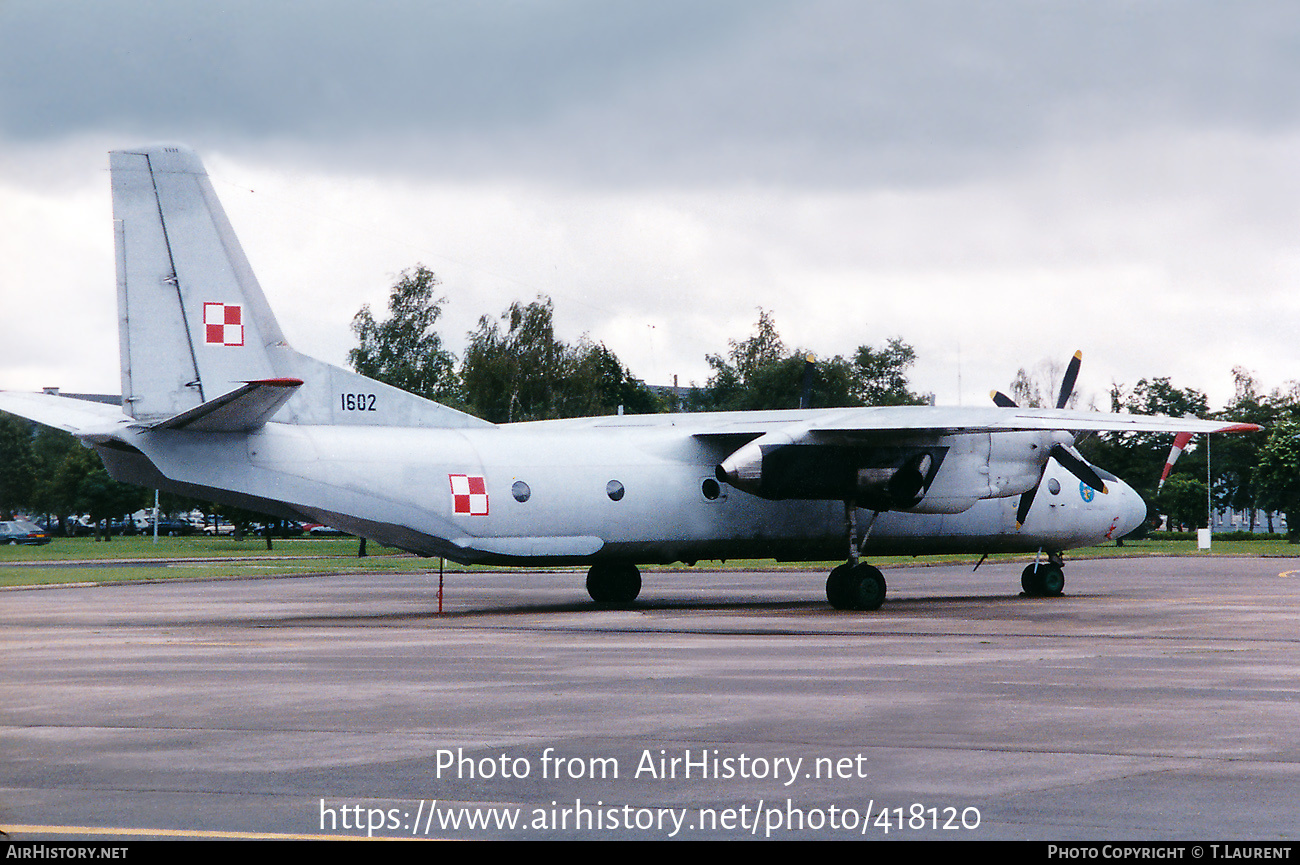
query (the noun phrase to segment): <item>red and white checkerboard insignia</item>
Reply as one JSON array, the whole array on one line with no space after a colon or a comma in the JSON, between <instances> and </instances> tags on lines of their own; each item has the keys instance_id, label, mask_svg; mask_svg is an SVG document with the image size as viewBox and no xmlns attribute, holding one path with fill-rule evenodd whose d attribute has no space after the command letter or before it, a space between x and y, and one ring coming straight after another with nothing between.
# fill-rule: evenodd
<instances>
[{"instance_id":1,"label":"red and white checkerboard insignia","mask_svg":"<svg viewBox=\"0 0 1300 865\"><path fill-rule=\"evenodd\" d=\"M244 345L244 327L242 321L242 306L215 302L205 302L203 308L203 319L205 334L205 343L211 345L240 346Z\"/></svg>"},{"instance_id":2,"label":"red and white checkerboard insignia","mask_svg":"<svg viewBox=\"0 0 1300 865\"><path fill-rule=\"evenodd\" d=\"M476 515L488 515L489 509L484 476L473 476L461 474L448 474L453 500L453 508L454 514Z\"/></svg>"}]
</instances>

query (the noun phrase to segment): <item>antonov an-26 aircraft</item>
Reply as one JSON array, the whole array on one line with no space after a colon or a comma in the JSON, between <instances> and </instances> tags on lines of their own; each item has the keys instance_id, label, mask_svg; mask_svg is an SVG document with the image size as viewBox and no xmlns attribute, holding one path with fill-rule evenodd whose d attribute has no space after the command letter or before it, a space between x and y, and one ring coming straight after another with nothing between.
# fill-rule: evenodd
<instances>
[{"instance_id":1,"label":"antonov an-26 aircraft","mask_svg":"<svg viewBox=\"0 0 1300 865\"><path fill-rule=\"evenodd\" d=\"M0 409L72 432L96 450L115 479L300 520L317 521L414 553L468 563L523 565L586 564L589 595L598 602L630 603L641 591L639 564L738 558L808 561L846 558L827 579L827 600L838 609L876 610L886 598L886 580L860 555L1014 551L1039 553L1021 580L1027 594L1055 595L1063 589L1060 552L1125 535L1147 516L1143 500L1121 480L1086 463L1073 448L1075 432L1117 430L1207 433L1256 429L1242 424L1017 407L999 394L988 408L888 407L602 417L496 425L300 354L288 345L196 154L182 145L162 144L110 153L123 389L121 408L44 394L0 393ZM1073 389L1074 364L1063 397Z\"/></svg>"}]
</instances>

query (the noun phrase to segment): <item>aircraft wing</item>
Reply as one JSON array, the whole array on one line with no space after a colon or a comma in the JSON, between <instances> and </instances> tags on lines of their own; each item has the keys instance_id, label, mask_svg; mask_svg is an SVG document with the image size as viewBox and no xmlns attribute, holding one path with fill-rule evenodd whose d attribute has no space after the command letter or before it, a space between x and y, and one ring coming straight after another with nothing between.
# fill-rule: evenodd
<instances>
[{"instance_id":1,"label":"aircraft wing","mask_svg":"<svg viewBox=\"0 0 1300 865\"><path fill-rule=\"evenodd\" d=\"M696 431L695 437L709 439L742 436L759 436L776 431L786 433L795 430L815 436L819 433L869 437L914 433L945 435L968 433L1025 431L1071 431L1227 433L1257 431L1258 425L1237 422L1051 409L1021 409L969 407L925 407L904 406L856 408L810 412L772 412L759 417L746 418L743 413L719 414L709 428Z\"/></svg>"},{"instance_id":2,"label":"aircraft wing","mask_svg":"<svg viewBox=\"0 0 1300 865\"><path fill-rule=\"evenodd\" d=\"M1073 431L1150 432L1230 433L1259 431L1261 427L1255 424L1232 421L1204 420L1190 417L1186 418L1047 409L1020 409L1015 412L1017 419L1012 423L1022 423L1026 425L1013 427L1017 429L1065 429Z\"/></svg>"},{"instance_id":3,"label":"aircraft wing","mask_svg":"<svg viewBox=\"0 0 1300 865\"><path fill-rule=\"evenodd\" d=\"M809 429L844 432L886 430L907 431L927 431L947 433L1045 430L1194 433L1241 432L1259 430L1258 425L1200 419L1049 409L958 408L937 408L914 419L888 414L878 418L857 418L847 414L810 424Z\"/></svg>"},{"instance_id":4,"label":"aircraft wing","mask_svg":"<svg viewBox=\"0 0 1300 865\"><path fill-rule=\"evenodd\" d=\"M1054 458L1092 488L1105 492L1105 483L1072 448L1078 431L1126 431L1211 433L1257 430L1257 425L1231 422L1045 409L934 407L865 408L783 413L783 417L747 418L741 414L713 418L709 426L691 433L697 440L729 453L716 466L717 479L765 499L836 499L857 501L875 510L911 510L930 513L960 513L981 499L1023 494L1037 487L1049 458Z\"/></svg>"},{"instance_id":5,"label":"aircraft wing","mask_svg":"<svg viewBox=\"0 0 1300 865\"><path fill-rule=\"evenodd\" d=\"M88 439L105 438L111 437L115 431L130 420L118 406L67 397L44 394L4 391L0 391L0 410Z\"/></svg>"}]
</instances>

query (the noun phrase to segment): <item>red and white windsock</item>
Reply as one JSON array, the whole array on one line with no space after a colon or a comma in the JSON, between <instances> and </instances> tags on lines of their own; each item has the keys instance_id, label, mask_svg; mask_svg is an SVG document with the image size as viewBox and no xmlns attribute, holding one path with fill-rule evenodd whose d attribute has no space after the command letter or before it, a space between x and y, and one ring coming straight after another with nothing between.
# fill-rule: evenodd
<instances>
[{"instance_id":1,"label":"red and white windsock","mask_svg":"<svg viewBox=\"0 0 1300 865\"><path fill-rule=\"evenodd\" d=\"M1170 473L1173 466L1181 454L1192 438L1193 434L1189 432L1182 432L1177 434L1174 441L1169 455L1163 469L1157 488L1157 495Z\"/></svg>"}]
</instances>

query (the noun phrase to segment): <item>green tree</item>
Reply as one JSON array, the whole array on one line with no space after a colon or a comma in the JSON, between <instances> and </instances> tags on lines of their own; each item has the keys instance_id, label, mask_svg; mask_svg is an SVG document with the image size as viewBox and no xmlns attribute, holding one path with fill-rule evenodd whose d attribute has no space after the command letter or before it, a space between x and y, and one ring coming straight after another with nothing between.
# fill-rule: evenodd
<instances>
[{"instance_id":1,"label":"green tree","mask_svg":"<svg viewBox=\"0 0 1300 865\"><path fill-rule=\"evenodd\" d=\"M1157 509L1168 516L1171 530L1176 526L1183 526L1191 528L1200 528L1206 526L1207 516L1207 489L1203 481L1185 475L1170 478L1161 490L1155 501Z\"/></svg>"},{"instance_id":2,"label":"green tree","mask_svg":"<svg viewBox=\"0 0 1300 865\"><path fill-rule=\"evenodd\" d=\"M805 349L787 352L770 313L760 307L755 332L746 340L729 340L730 349L726 355L706 355L706 360L713 372L706 386L695 393L690 406L697 410L752 410L796 408L799 404L806 358L813 355ZM812 382L811 406L822 407L925 404L927 399L909 390L906 371L915 361L915 350L896 336L879 349L866 345L859 346L851 361L839 356L816 362Z\"/></svg>"},{"instance_id":3,"label":"green tree","mask_svg":"<svg viewBox=\"0 0 1300 865\"><path fill-rule=\"evenodd\" d=\"M460 391L455 355L445 349L435 328L447 298L434 294L441 282L435 274L422 264L402 272L392 288L388 303L389 317L380 323L376 321L368 305L364 305L353 319L352 328L360 344L349 352L349 361L356 372L421 396L444 403L458 404Z\"/></svg>"},{"instance_id":4,"label":"green tree","mask_svg":"<svg viewBox=\"0 0 1300 865\"><path fill-rule=\"evenodd\" d=\"M759 307L759 317L753 334L745 340L729 340L728 354L706 355L706 361L713 371L707 386L693 395L691 407L697 410L737 410L763 408L788 408L797 405L798 383L789 394L770 389L775 380L780 387L786 384L787 373L797 377L802 375L802 360L788 357L771 313ZM768 371L761 383L754 380L761 369L789 361L789 370L782 372ZM789 405L791 394L796 402Z\"/></svg>"},{"instance_id":5,"label":"green tree","mask_svg":"<svg viewBox=\"0 0 1300 865\"><path fill-rule=\"evenodd\" d=\"M1267 440L1261 450L1260 457L1254 476L1258 501L1261 507L1284 512L1287 517L1289 543L1300 543L1300 443L1300 422L1288 418L1278 423L1270 430Z\"/></svg>"},{"instance_id":6,"label":"green tree","mask_svg":"<svg viewBox=\"0 0 1300 865\"><path fill-rule=\"evenodd\" d=\"M30 507L36 512L57 517L61 533L68 534L67 518L78 511L75 497L75 483L61 485L58 481L60 469L74 452L86 450L73 435L64 431L38 425L33 438L32 446L35 459L36 475Z\"/></svg>"},{"instance_id":7,"label":"green tree","mask_svg":"<svg viewBox=\"0 0 1300 865\"><path fill-rule=\"evenodd\" d=\"M71 502L73 511L87 514L96 525L96 532L101 521L121 517L144 507L152 501L152 496L142 488L114 481L108 474L97 454L91 449L77 447L70 451L56 472L55 482L63 499Z\"/></svg>"},{"instance_id":8,"label":"green tree","mask_svg":"<svg viewBox=\"0 0 1300 865\"><path fill-rule=\"evenodd\" d=\"M906 373L916 360L915 349L898 337L889 338L884 347L878 349L867 345L860 346L854 356L854 397L863 405L875 406L898 405L920 405L929 402L926 398L910 391Z\"/></svg>"},{"instance_id":9,"label":"green tree","mask_svg":"<svg viewBox=\"0 0 1300 865\"><path fill-rule=\"evenodd\" d=\"M0 518L12 518L15 512L29 505L33 497L36 469L32 443L32 423L10 415L0 415Z\"/></svg>"},{"instance_id":10,"label":"green tree","mask_svg":"<svg viewBox=\"0 0 1300 865\"><path fill-rule=\"evenodd\" d=\"M778 333L771 313L759 307L759 316L754 334L747 339L739 342L730 339L729 360L743 386L749 386L756 373L762 368L773 363L777 363L786 358L784 345Z\"/></svg>"},{"instance_id":11,"label":"green tree","mask_svg":"<svg viewBox=\"0 0 1300 865\"><path fill-rule=\"evenodd\" d=\"M1214 440L1212 451L1212 467L1216 505L1244 511L1249 512L1252 530L1256 507L1260 506L1255 474L1267 437L1263 434L1221 436ZM1295 416L1299 408L1294 393L1275 390L1270 395L1261 395L1253 376L1245 369L1236 366L1233 371L1235 381L1234 398L1216 417L1220 419L1258 424L1268 429L1281 419Z\"/></svg>"},{"instance_id":12,"label":"green tree","mask_svg":"<svg viewBox=\"0 0 1300 865\"><path fill-rule=\"evenodd\" d=\"M561 408L562 416L596 416L608 414L622 407L626 414L641 414L662 412L666 408L661 399L640 380L634 377L611 350L602 343L594 342L584 338L568 350L568 388L569 398Z\"/></svg>"},{"instance_id":13,"label":"green tree","mask_svg":"<svg viewBox=\"0 0 1300 865\"><path fill-rule=\"evenodd\" d=\"M572 346L555 337L552 300L542 295L529 304L514 303L498 318L481 316L477 329L469 334L460 375L471 412L496 423L611 414L621 405L629 413L663 410L659 399L628 371L607 346L585 339Z\"/></svg>"},{"instance_id":14,"label":"green tree","mask_svg":"<svg viewBox=\"0 0 1300 865\"><path fill-rule=\"evenodd\" d=\"M553 307L550 299L540 297L526 306L515 301L498 320L485 315L480 318L477 329L470 333L461 369L461 377L468 401L473 411L481 417L496 423L542 419L555 416L556 391L562 378L564 347L554 338Z\"/></svg>"}]
</instances>

